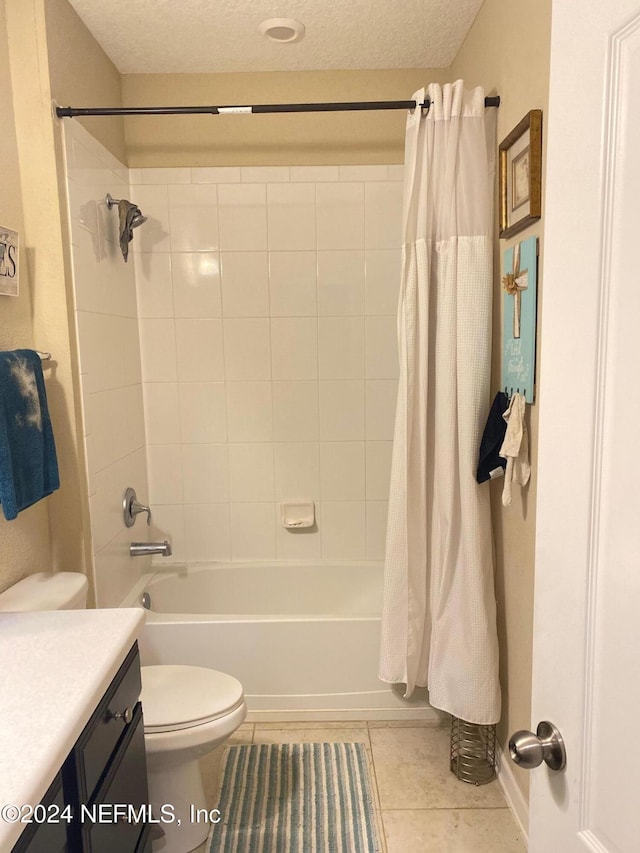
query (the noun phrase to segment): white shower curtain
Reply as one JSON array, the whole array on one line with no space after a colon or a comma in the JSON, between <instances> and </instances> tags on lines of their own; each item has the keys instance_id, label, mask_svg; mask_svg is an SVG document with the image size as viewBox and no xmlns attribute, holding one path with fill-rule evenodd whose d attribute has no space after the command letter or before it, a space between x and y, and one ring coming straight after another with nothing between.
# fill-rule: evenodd
<instances>
[{"instance_id":1,"label":"white shower curtain","mask_svg":"<svg viewBox=\"0 0 640 853\"><path fill-rule=\"evenodd\" d=\"M402 275L398 319L400 374L393 451L386 550L380 672L383 681L405 685L409 697L416 686L428 686L430 705L473 723L492 724L501 717L489 489L476 483L475 471L490 389L494 143L494 110L485 110L483 89L465 90L459 80L453 84L428 86L427 94L432 104L425 115L418 109L408 116L406 129ZM412 97L423 102L424 89Z\"/></svg>"}]
</instances>

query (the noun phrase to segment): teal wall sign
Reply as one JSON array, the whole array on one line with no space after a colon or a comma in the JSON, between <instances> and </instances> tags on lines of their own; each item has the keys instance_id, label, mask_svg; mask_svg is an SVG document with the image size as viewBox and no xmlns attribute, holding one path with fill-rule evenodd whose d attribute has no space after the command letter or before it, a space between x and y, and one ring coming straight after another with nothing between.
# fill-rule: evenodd
<instances>
[{"instance_id":1,"label":"teal wall sign","mask_svg":"<svg viewBox=\"0 0 640 853\"><path fill-rule=\"evenodd\" d=\"M535 398L536 313L537 297L537 268L538 238L532 237L503 252L502 284L504 292L503 319L501 388L509 396L517 391L525 396L527 403L533 403Z\"/></svg>"}]
</instances>

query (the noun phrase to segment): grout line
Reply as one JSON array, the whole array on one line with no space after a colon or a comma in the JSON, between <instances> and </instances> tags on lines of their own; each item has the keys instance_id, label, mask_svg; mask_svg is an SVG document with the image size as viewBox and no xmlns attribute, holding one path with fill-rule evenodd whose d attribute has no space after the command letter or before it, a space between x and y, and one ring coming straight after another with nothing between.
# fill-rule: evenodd
<instances>
[{"instance_id":1,"label":"grout line","mask_svg":"<svg viewBox=\"0 0 640 853\"><path fill-rule=\"evenodd\" d=\"M508 805L466 805L462 806L458 805L451 805L447 806L429 806L398 808L399 807L383 808L380 811L389 812L413 812L417 811L421 812L446 811L500 811L498 812L510 811Z\"/></svg>"}]
</instances>

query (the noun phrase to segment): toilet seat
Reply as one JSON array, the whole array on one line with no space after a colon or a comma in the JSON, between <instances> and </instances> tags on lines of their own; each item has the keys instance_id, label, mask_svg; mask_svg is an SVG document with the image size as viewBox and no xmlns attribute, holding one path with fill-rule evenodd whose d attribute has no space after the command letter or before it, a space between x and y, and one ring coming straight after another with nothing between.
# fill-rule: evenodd
<instances>
[{"instance_id":1,"label":"toilet seat","mask_svg":"<svg viewBox=\"0 0 640 853\"><path fill-rule=\"evenodd\" d=\"M142 666L142 700L145 734L175 731L204 724L228 715L244 704L243 688L240 682L228 674L202 667L175 665Z\"/></svg>"}]
</instances>

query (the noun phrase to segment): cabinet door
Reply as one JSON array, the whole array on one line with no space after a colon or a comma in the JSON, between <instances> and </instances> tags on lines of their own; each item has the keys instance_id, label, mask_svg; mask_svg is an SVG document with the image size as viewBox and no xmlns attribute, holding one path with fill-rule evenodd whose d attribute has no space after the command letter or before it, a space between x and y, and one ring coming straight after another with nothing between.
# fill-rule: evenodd
<instances>
[{"instance_id":1,"label":"cabinet door","mask_svg":"<svg viewBox=\"0 0 640 853\"><path fill-rule=\"evenodd\" d=\"M94 799L89 806L89 812L95 810L100 820L93 821L84 819L85 840L89 842L84 846L93 853L134 853L146 827L146 816L142 807L148 803L148 796L143 723L141 705L138 704L131 724ZM129 807L127 815L118 815L112 810L115 805ZM144 815L140 821L136 821L136 815Z\"/></svg>"},{"instance_id":2,"label":"cabinet door","mask_svg":"<svg viewBox=\"0 0 640 853\"><path fill-rule=\"evenodd\" d=\"M67 842L67 822L60 817L64 808L64 801L61 775L59 773L41 802L51 820L43 823L32 823L27 825L22 835L14 847L11 853L67 853L71 853L72 849Z\"/></svg>"}]
</instances>

